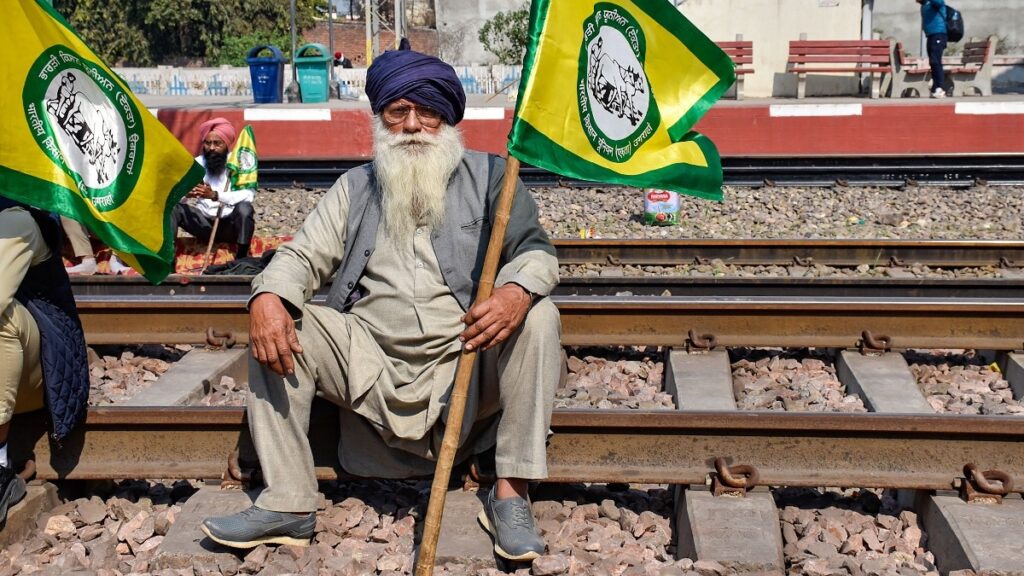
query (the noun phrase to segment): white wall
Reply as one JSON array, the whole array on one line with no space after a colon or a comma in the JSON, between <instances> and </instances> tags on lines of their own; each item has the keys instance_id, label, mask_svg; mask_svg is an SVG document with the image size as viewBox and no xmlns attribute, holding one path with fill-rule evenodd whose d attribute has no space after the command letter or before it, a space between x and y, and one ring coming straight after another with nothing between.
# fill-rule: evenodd
<instances>
[{"instance_id":1,"label":"white wall","mask_svg":"<svg viewBox=\"0 0 1024 576\"><path fill-rule=\"evenodd\" d=\"M737 34L742 34L744 40L753 40L755 73L745 76L744 94L751 97L786 96L795 94L795 77L785 74L789 40L800 40L800 33L806 33L809 40L823 39L861 39L862 0L683 0L678 4L682 13L714 41L734 40ZM808 95L856 92L857 86L853 74L838 81L822 82L820 77L808 79ZM908 2L917 5L911 0L876 0L876 2Z\"/></svg>"}]
</instances>

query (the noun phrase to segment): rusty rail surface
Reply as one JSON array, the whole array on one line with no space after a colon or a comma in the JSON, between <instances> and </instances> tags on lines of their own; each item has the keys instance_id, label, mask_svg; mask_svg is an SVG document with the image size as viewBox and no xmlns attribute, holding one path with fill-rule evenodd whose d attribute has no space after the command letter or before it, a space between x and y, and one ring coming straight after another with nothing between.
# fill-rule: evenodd
<instances>
[{"instance_id":1,"label":"rusty rail surface","mask_svg":"<svg viewBox=\"0 0 1024 576\"><path fill-rule=\"evenodd\" d=\"M547 450L551 482L624 482L700 484L708 480L718 458L728 464L755 468L759 485L879 487L883 488L952 489L962 482L965 465L974 464L978 469L995 470L1017 479L1014 490L1024 490L1024 418L1003 416L840 414L593 410L555 411L552 422L553 437ZM18 431L11 449L16 461L34 451L39 479L178 478L220 478L236 445L245 453L251 449L244 408L178 407L151 408L105 407L91 409L84 427L57 449L46 440L45 423L39 413L17 416ZM318 477L327 480L344 475L337 465L337 414L323 401L314 409L312 446Z\"/></svg>"},{"instance_id":2,"label":"rusty rail surface","mask_svg":"<svg viewBox=\"0 0 1024 576\"><path fill-rule=\"evenodd\" d=\"M615 264L671 266L718 259L733 265L800 265L856 266L863 265L898 266L918 264L946 268L986 266L1024 266L1024 242L1015 240L870 240L828 239L696 239L674 240L612 239L563 240L555 240L560 264L610 263Z\"/></svg>"},{"instance_id":3,"label":"rusty rail surface","mask_svg":"<svg viewBox=\"0 0 1024 576\"><path fill-rule=\"evenodd\" d=\"M866 338L887 336L893 348L970 348L1006 350L1024 348L1024 299L933 299L835 298L591 297L561 296L552 298L560 310L564 345L646 345L683 346L690 340L690 334L711 334L721 346L853 347ZM160 343L203 343L211 330L217 334L230 334L239 344L247 342L248 317L242 299L215 296L182 298L147 297L110 299L79 298L78 306L89 344Z\"/></svg>"},{"instance_id":4,"label":"rusty rail surface","mask_svg":"<svg viewBox=\"0 0 1024 576\"><path fill-rule=\"evenodd\" d=\"M581 265L598 266L611 272L597 277L564 275L553 294L598 296L628 293L637 295L714 296L794 296L869 297L1006 298L1024 293L1024 241L814 240L728 240L706 239L684 240L625 240L555 240L559 261L565 266ZM864 265L903 269L918 265L946 269L983 267L1004 269L1003 277L918 278L909 273L906 277L749 277L727 276L672 275L669 269L658 275L636 276L614 268L658 266L663 267L708 264L719 261L731 265L758 266L815 266L850 267ZM162 284L155 287L140 277L95 275L72 277L73 290L78 298L177 297L217 296L244 299L249 295L251 276L198 276L172 275Z\"/></svg>"}]
</instances>

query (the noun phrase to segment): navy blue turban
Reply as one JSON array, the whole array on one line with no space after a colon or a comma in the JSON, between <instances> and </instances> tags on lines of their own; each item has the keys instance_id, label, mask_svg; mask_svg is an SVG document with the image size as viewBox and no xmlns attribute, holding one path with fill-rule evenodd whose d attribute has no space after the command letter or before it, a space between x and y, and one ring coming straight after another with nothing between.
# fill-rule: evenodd
<instances>
[{"instance_id":1,"label":"navy blue turban","mask_svg":"<svg viewBox=\"0 0 1024 576\"><path fill-rule=\"evenodd\" d=\"M432 108L438 111L449 125L454 125L463 119L466 99L462 85L453 67L438 58L410 50L392 50L384 53L376 58L367 71L365 90L374 114L379 114L384 107L392 102L404 98L416 104Z\"/></svg>"}]
</instances>

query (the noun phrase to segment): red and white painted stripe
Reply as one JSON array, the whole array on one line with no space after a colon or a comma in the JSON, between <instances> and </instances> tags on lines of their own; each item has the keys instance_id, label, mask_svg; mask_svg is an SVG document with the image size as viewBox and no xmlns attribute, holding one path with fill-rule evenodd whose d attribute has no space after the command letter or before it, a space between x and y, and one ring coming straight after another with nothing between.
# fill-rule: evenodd
<instances>
[{"instance_id":1,"label":"red and white painted stripe","mask_svg":"<svg viewBox=\"0 0 1024 576\"><path fill-rule=\"evenodd\" d=\"M777 101L718 106L709 111L695 128L712 139L723 156L826 156L966 154L1024 154L1024 102L977 100L959 101L887 101L828 103L789 103ZM252 108L161 108L152 112L190 149L198 148L198 125L215 116L224 116L238 125L253 124L259 152L262 158L287 159L368 158L372 152L371 114L368 109L317 107L256 107ZM469 148L504 154L514 111L508 107L469 107L460 126Z\"/></svg>"}]
</instances>

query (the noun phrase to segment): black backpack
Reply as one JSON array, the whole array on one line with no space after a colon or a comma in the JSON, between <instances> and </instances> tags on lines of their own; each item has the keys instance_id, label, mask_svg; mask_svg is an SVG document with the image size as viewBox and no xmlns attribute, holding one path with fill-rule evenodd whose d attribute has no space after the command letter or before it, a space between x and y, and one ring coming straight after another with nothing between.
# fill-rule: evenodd
<instances>
[{"instance_id":1,"label":"black backpack","mask_svg":"<svg viewBox=\"0 0 1024 576\"><path fill-rule=\"evenodd\" d=\"M946 11L945 20L948 41L953 42L958 42L964 37L964 22L960 11L947 4L945 7Z\"/></svg>"}]
</instances>

